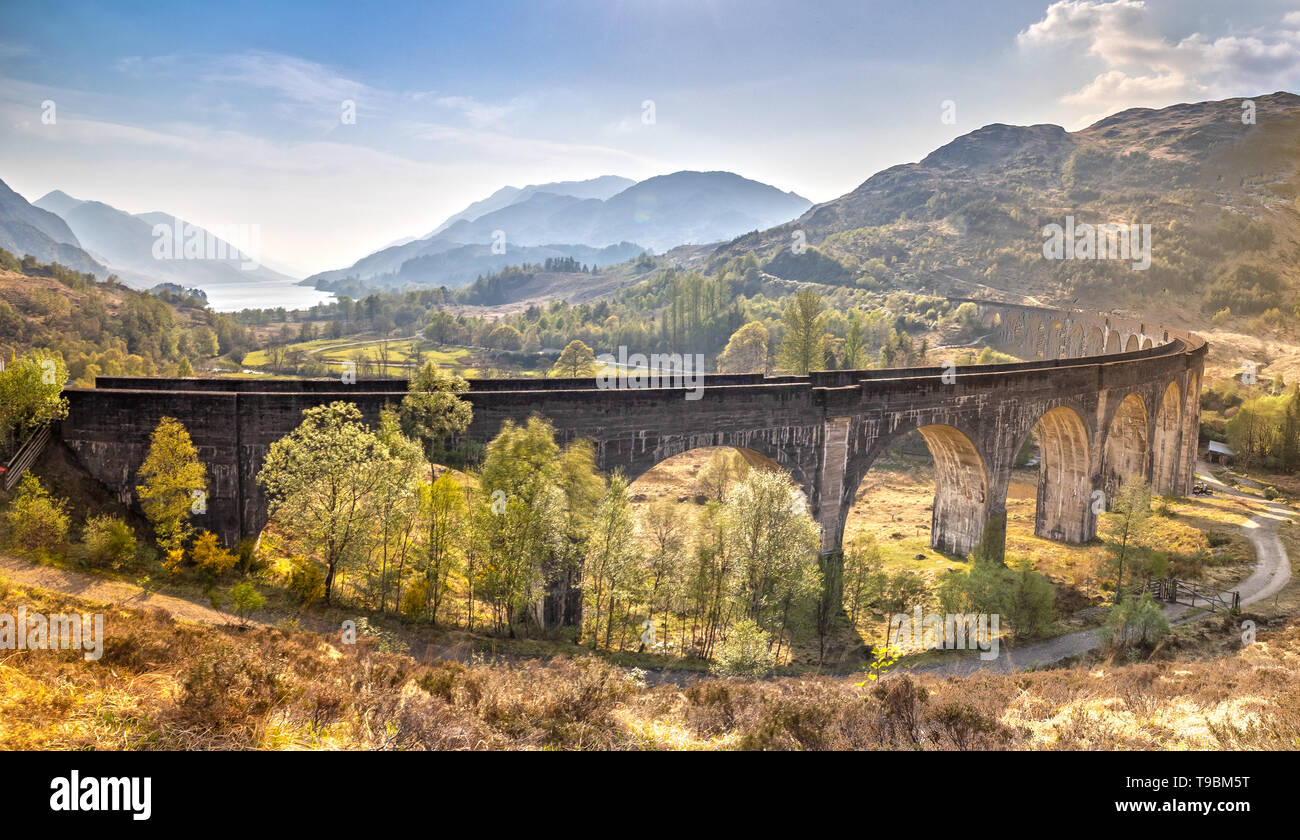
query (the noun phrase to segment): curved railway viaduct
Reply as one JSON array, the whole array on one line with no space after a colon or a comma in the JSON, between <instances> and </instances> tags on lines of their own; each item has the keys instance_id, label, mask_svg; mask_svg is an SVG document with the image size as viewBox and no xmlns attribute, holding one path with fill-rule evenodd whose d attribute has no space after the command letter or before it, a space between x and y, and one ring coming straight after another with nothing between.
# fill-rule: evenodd
<instances>
[{"instance_id":1,"label":"curved railway viaduct","mask_svg":"<svg viewBox=\"0 0 1300 840\"><path fill-rule=\"evenodd\" d=\"M802 488L822 529L823 551L839 550L848 511L860 483L880 453L902 435L918 430L934 456L936 480L930 542L937 550L967 554L987 532L995 551L1005 535L1005 501L1015 457L1036 426L1041 454L1035 531L1041 536L1074 543L1095 535L1097 509L1127 475L1144 475L1157 493L1187 494L1192 481L1199 427L1199 393L1207 344L1197 336L1105 315L976 300L987 341L1030 361L1011 364L820 372L806 376L708 375L700 399L687 400L684 388L601 389L593 379L474 380L467 396L475 410L469 437L486 443L507 419L524 420L535 411L551 419L562 439L589 437L595 442L600 467L635 478L668 457L702 446L736 446L754 460L769 459L785 469ZM337 400L355 402L371 423L385 404L399 402L406 383L398 381L154 379L98 377L96 389L69 389L70 413L61 425L61 437L92 475L130 502L152 430L163 416L176 416L186 425L210 473L208 507L195 521L231 543L259 532L266 520L266 502L255 477L270 444L297 426L303 409Z\"/></svg>"}]
</instances>

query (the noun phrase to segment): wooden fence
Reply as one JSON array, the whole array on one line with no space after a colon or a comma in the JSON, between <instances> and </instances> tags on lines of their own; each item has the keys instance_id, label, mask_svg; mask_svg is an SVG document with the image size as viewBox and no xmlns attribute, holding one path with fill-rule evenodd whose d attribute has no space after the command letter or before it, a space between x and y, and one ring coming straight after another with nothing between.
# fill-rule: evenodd
<instances>
[{"instance_id":1,"label":"wooden fence","mask_svg":"<svg viewBox=\"0 0 1300 840\"><path fill-rule=\"evenodd\" d=\"M1171 578L1163 579L1151 578L1146 583L1142 591L1150 592L1155 599L1171 603L1179 603L1191 606L1207 606L1214 610L1240 610L1240 593L1235 590L1224 590Z\"/></svg>"}]
</instances>

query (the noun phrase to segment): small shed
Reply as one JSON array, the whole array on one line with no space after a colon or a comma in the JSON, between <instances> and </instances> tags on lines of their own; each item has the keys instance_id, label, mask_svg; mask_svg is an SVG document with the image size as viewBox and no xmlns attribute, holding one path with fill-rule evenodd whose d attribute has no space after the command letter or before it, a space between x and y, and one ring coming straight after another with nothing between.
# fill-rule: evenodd
<instances>
[{"instance_id":1,"label":"small shed","mask_svg":"<svg viewBox=\"0 0 1300 840\"><path fill-rule=\"evenodd\" d=\"M1217 441L1210 441L1208 445L1208 449L1206 457L1207 462L1225 464L1230 463L1232 458L1235 457L1235 452L1224 444Z\"/></svg>"}]
</instances>

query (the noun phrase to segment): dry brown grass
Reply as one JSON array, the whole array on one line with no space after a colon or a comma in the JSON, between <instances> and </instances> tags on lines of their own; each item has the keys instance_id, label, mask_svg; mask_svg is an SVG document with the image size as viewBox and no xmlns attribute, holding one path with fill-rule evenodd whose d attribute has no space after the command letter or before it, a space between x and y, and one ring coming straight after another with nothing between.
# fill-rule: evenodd
<instances>
[{"instance_id":1,"label":"dry brown grass","mask_svg":"<svg viewBox=\"0 0 1300 840\"><path fill-rule=\"evenodd\" d=\"M0 663L0 747L11 749L1005 749L1294 749L1300 746L1300 626L1275 620L1252 647L1240 649L1233 622L1192 631L1224 637L1223 655L1210 661L1179 662L1175 651L1159 651L1166 661L1081 666L1040 672L949 677L891 674L876 684L826 676L758 681L701 679L687 684L644 687L623 670L591 657L509 665L423 663L406 656L381 653L363 639L357 646L336 645L316 634L270 629L235 630L177 623L162 613L104 608L67 596L0 583L0 612L13 614L19 604L44 612L106 610L106 642L103 660L86 663L79 652L6 652Z\"/></svg>"}]
</instances>

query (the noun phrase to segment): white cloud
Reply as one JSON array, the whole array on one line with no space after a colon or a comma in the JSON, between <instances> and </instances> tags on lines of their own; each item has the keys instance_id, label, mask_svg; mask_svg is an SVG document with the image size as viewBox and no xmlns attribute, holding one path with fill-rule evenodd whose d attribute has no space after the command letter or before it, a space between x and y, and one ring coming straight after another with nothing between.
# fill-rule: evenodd
<instances>
[{"instance_id":1,"label":"white cloud","mask_svg":"<svg viewBox=\"0 0 1300 840\"><path fill-rule=\"evenodd\" d=\"M346 99L358 101L368 98L387 100L388 95L362 83L347 78L319 63L281 54L266 52L246 52L217 57L203 75L205 81L221 84L239 85L269 89L293 101L311 105L336 104Z\"/></svg>"},{"instance_id":2,"label":"white cloud","mask_svg":"<svg viewBox=\"0 0 1300 840\"><path fill-rule=\"evenodd\" d=\"M1059 53L1062 59L1076 60L1080 48L1104 68L1090 82L1060 98L1063 103L1081 108L1081 125L1128 107L1159 107L1182 101L1270 92L1293 85L1300 74L1300 12L1287 13L1275 28L1213 37L1197 32L1174 42L1156 30L1154 20L1144 0L1061 0L1049 6L1042 19L1019 33L1016 40L1022 48Z\"/></svg>"},{"instance_id":3,"label":"white cloud","mask_svg":"<svg viewBox=\"0 0 1300 840\"><path fill-rule=\"evenodd\" d=\"M1122 107L1129 107L1162 103L1189 98L1202 98L1206 87L1197 85L1182 74L1170 72L1139 76L1132 76L1118 70L1111 70L1100 75L1079 90L1062 97L1063 103L1094 107L1100 104L1125 103Z\"/></svg>"},{"instance_id":4,"label":"white cloud","mask_svg":"<svg viewBox=\"0 0 1300 840\"><path fill-rule=\"evenodd\" d=\"M460 96L442 96L435 99L434 103L439 106L464 115L471 125L481 127L499 123L502 119L514 111L516 106L512 104L502 105L493 105L480 102L472 97Z\"/></svg>"},{"instance_id":5,"label":"white cloud","mask_svg":"<svg viewBox=\"0 0 1300 840\"><path fill-rule=\"evenodd\" d=\"M26 45L16 44L8 42L0 42L0 60L20 57L25 56L31 53L32 49Z\"/></svg>"}]
</instances>

